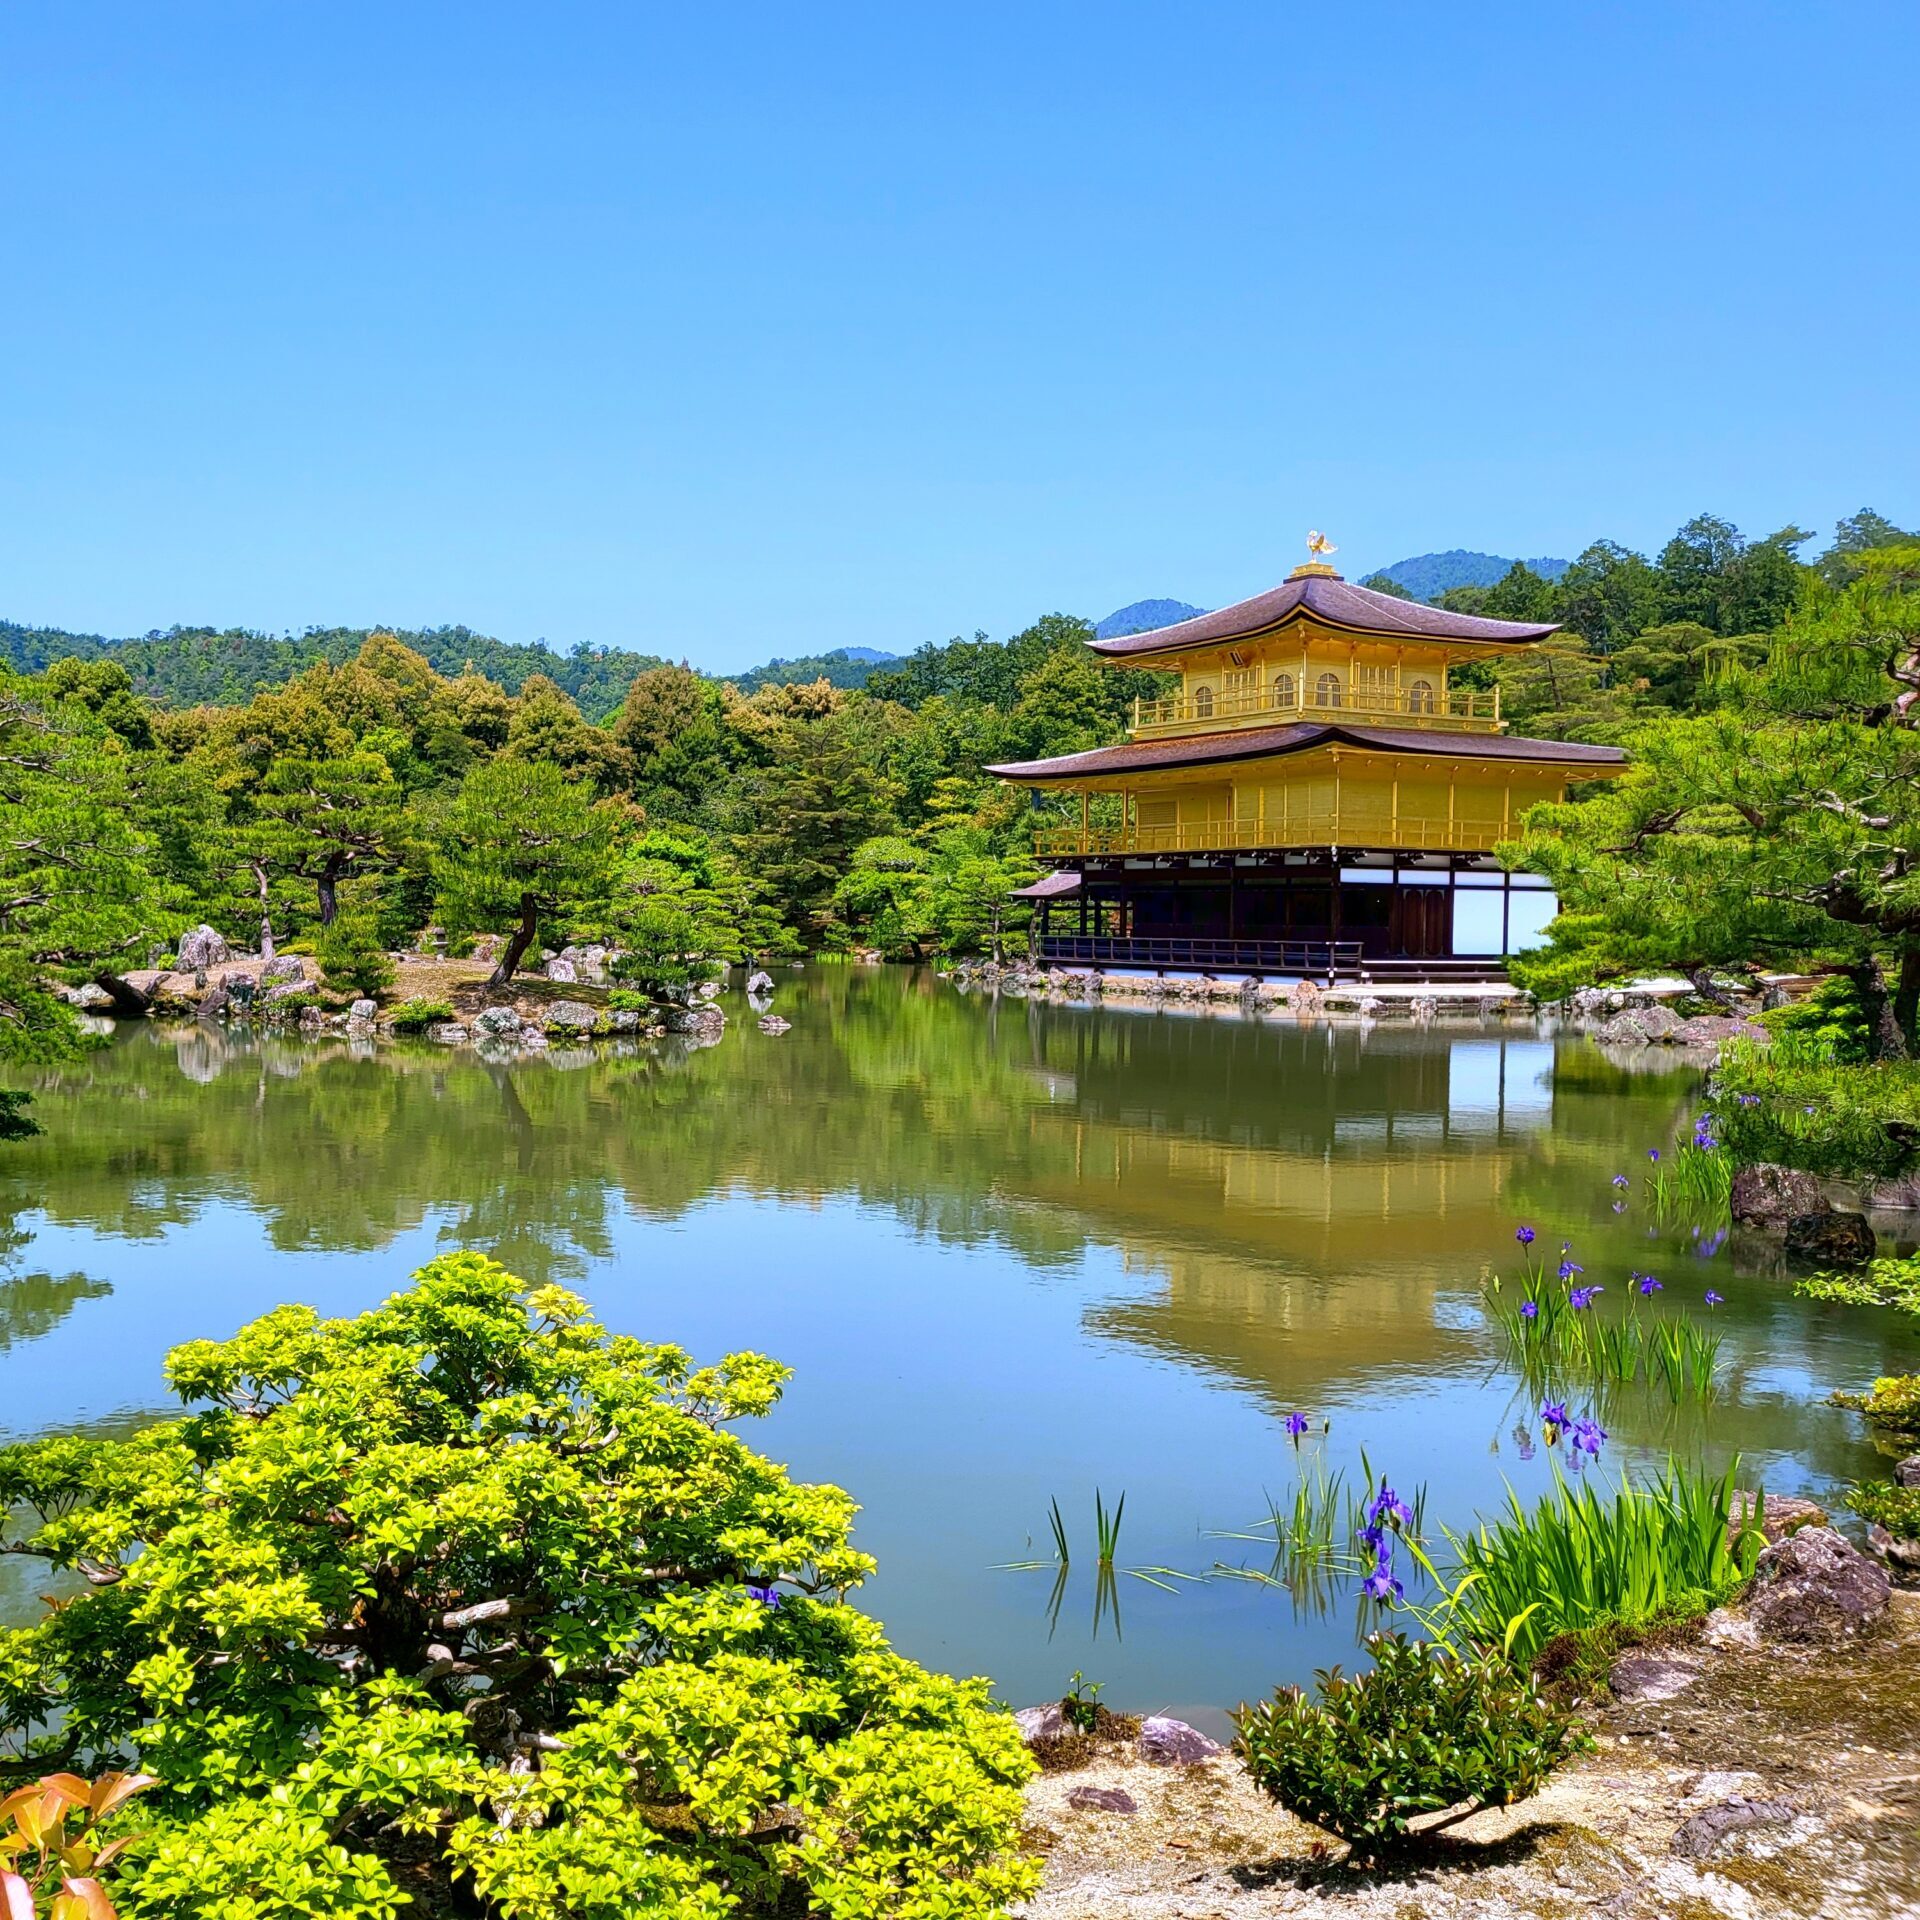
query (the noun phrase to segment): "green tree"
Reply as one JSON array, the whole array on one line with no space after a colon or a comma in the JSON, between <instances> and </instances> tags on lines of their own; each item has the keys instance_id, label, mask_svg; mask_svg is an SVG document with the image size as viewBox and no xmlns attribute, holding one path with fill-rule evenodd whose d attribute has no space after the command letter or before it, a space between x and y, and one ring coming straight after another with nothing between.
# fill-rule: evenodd
<instances>
[{"instance_id":1,"label":"green tree","mask_svg":"<svg viewBox=\"0 0 1920 1920\"><path fill-rule=\"evenodd\" d=\"M1658 616L1660 584L1656 572L1643 556L1604 539L1591 544L1569 566L1558 582L1560 619L1570 631L1583 637L1597 652L1607 655L1654 624Z\"/></svg>"},{"instance_id":2,"label":"green tree","mask_svg":"<svg viewBox=\"0 0 1920 1920\"><path fill-rule=\"evenodd\" d=\"M591 792L546 762L505 757L473 768L439 826L435 857L439 910L450 932L467 933L509 928L488 985L506 986L545 922L589 914L606 899L614 819L609 809L594 802Z\"/></svg>"},{"instance_id":3,"label":"green tree","mask_svg":"<svg viewBox=\"0 0 1920 1920\"><path fill-rule=\"evenodd\" d=\"M278 848L277 868L283 875L311 880L315 886L320 927L331 927L338 909L338 889L344 879L393 869L406 857L408 841L404 796L385 757L365 751L323 760L288 758L273 762L256 803L267 831L265 842Z\"/></svg>"},{"instance_id":4,"label":"green tree","mask_svg":"<svg viewBox=\"0 0 1920 1920\"><path fill-rule=\"evenodd\" d=\"M636 675L612 728L613 738L628 757L633 791L654 818L690 819L700 816L714 791L728 777L728 741L722 696L716 686L684 666L660 666Z\"/></svg>"},{"instance_id":5,"label":"green tree","mask_svg":"<svg viewBox=\"0 0 1920 1920\"><path fill-rule=\"evenodd\" d=\"M133 1757L161 1782L142 1811L146 1837L114 1888L129 1920L348 1915L394 1920L406 1901L444 1913L455 1896L516 1920L690 1920L808 1913L901 1920L986 1920L1033 1890L1038 1872L1019 1851L1020 1785L1033 1768L1010 1718L989 1710L984 1683L942 1679L891 1652L875 1623L842 1600L873 1566L848 1543L855 1506L837 1487L799 1485L727 1429L774 1406L787 1372L751 1352L697 1370L680 1349L607 1334L561 1289L531 1290L478 1254L439 1258L382 1307L348 1322L282 1307L224 1342L194 1341L168 1357L169 1382L191 1413L123 1439L48 1439L0 1451L0 1507L28 1517L11 1550L68 1574L83 1591L33 1624L0 1635L0 1730L41 1766Z\"/></svg>"},{"instance_id":6,"label":"green tree","mask_svg":"<svg viewBox=\"0 0 1920 1920\"><path fill-rule=\"evenodd\" d=\"M1878 550L1852 587L1816 597L1780 632L1762 665L1734 670L1728 701L1718 712L1645 726L1626 738L1635 762L1628 776L1590 798L1534 809L1510 859L1549 873L1563 906L1548 949L1515 962L1515 977L1540 992L1649 967L1813 966L1847 972L1867 1009L1876 1057L1902 1057L1915 1042L1920 1014L1920 548Z\"/></svg>"}]
</instances>

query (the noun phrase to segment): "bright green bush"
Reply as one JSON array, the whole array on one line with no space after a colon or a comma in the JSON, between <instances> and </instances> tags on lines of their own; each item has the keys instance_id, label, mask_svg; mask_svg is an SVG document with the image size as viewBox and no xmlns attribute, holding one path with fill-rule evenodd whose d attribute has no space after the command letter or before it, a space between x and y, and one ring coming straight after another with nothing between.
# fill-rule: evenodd
<instances>
[{"instance_id":1,"label":"bright green bush","mask_svg":"<svg viewBox=\"0 0 1920 1920\"><path fill-rule=\"evenodd\" d=\"M1865 1396L1836 1391L1830 1398L1833 1404L1852 1408L1865 1414L1868 1420L1885 1431L1888 1436L1903 1441L1920 1437L1920 1374L1879 1377Z\"/></svg>"},{"instance_id":2,"label":"bright green bush","mask_svg":"<svg viewBox=\"0 0 1920 1920\"><path fill-rule=\"evenodd\" d=\"M1854 1512L1870 1522L1877 1523L1898 1539L1920 1539L1920 1488L1903 1487L1883 1482L1855 1486L1846 1496L1846 1505Z\"/></svg>"},{"instance_id":3,"label":"bright green bush","mask_svg":"<svg viewBox=\"0 0 1920 1920\"><path fill-rule=\"evenodd\" d=\"M1791 1043L1809 1042L1837 1064L1864 1062L1871 1052L1871 1031L1867 1011L1851 978L1835 975L1821 982L1807 997L1761 1014L1760 1023L1778 1038L1789 1038Z\"/></svg>"},{"instance_id":4,"label":"bright green bush","mask_svg":"<svg viewBox=\"0 0 1920 1920\"><path fill-rule=\"evenodd\" d=\"M458 1877L502 1920L697 1920L804 1913L850 1920L961 1920L999 1912L1035 1884L1016 1842L1029 1759L1010 1719L989 1709L984 1683L936 1677L888 1650L879 1628L842 1598L872 1567L848 1542L854 1504L836 1487L798 1485L725 1427L776 1402L786 1370L750 1352L697 1371L679 1349L606 1334L564 1290L533 1290L478 1254L437 1259L380 1309L344 1322L285 1306L224 1341L183 1345L167 1361L171 1386L195 1412L120 1440L50 1439L0 1451L0 1503L38 1518L21 1548L90 1582L79 1598L0 1638L0 1735L38 1766L131 1755L160 1779L119 1899L129 1920L393 1916L407 1884L436 1912Z\"/></svg>"},{"instance_id":5,"label":"bright green bush","mask_svg":"<svg viewBox=\"0 0 1920 1920\"><path fill-rule=\"evenodd\" d=\"M1386 1631L1368 1636L1372 1671L1349 1678L1336 1669L1316 1675L1317 1699L1293 1687L1238 1713L1236 1746L1255 1781L1287 1811L1346 1840L1362 1858L1406 1841L1412 1820L1467 1802L1477 1807L1506 1805L1538 1791L1554 1769L1584 1744L1571 1719L1542 1698L1533 1681L1491 1649L1467 1654Z\"/></svg>"},{"instance_id":6,"label":"bright green bush","mask_svg":"<svg viewBox=\"0 0 1920 1920\"><path fill-rule=\"evenodd\" d=\"M1648 1487L1626 1482L1604 1499L1590 1478L1576 1485L1557 1478L1555 1492L1528 1510L1510 1493L1508 1512L1496 1523L1449 1539L1463 1575L1448 1603L1447 1633L1468 1643L1506 1646L1516 1661L1529 1664L1545 1644L1567 1632L1582 1632L1612 1624L1636 1625L1677 1612L1706 1613L1746 1582L1764 1542L1756 1528L1734 1528L1737 1461L1718 1477L1696 1473L1675 1462Z\"/></svg>"},{"instance_id":7,"label":"bright green bush","mask_svg":"<svg viewBox=\"0 0 1920 1920\"><path fill-rule=\"evenodd\" d=\"M1839 1176L1885 1175L1907 1170L1920 1152L1920 1061L1835 1064L1820 1043L1785 1034L1770 1046L1734 1042L1715 1074L1714 1109L1721 1139L1739 1163L1771 1162Z\"/></svg>"},{"instance_id":8,"label":"bright green bush","mask_svg":"<svg viewBox=\"0 0 1920 1920\"><path fill-rule=\"evenodd\" d=\"M449 1003L416 997L400 1003L390 1010L387 1017L395 1030L402 1032L417 1032L439 1022L451 1020L455 1012Z\"/></svg>"},{"instance_id":9,"label":"bright green bush","mask_svg":"<svg viewBox=\"0 0 1920 1920\"><path fill-rule=\"evenodd\" d=\"M372 917L342 915L319 934L316 945L318 962L330 988L349 988L366 997L375 998L393 985L396 977L396 966L381 944Z\"/></svg>"}]
</instances>

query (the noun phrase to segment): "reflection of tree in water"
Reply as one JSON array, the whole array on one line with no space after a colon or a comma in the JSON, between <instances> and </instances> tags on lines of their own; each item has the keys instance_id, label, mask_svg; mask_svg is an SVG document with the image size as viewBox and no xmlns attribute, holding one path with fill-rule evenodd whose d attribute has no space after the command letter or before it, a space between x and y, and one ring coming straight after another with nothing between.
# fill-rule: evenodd
<instances>
[{"instance_id":1,"label":"reflection of tree in water","mask_svg":"<svg viewBox=\"0 0 1920 1920\"><path fill-rule=\"evenodd\" d=\"M81 1302L106 1297L113 1290L108 1283L78 1272L60 1276L40 1272L0 1280L0 1355L50 1332Z\"/></svg>"}]
</instances>

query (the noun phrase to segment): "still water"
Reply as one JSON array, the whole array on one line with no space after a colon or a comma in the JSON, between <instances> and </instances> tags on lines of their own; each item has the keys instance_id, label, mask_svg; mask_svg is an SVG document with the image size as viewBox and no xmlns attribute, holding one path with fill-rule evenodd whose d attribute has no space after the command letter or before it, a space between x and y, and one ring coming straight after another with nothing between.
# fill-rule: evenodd
<instances>
[{"instance_id":1,"label":"still water","mask_svg":"<svg viewBox=\"0 0 1920 1920\"><path fill-rule=\"evenodd\" d=\"M496 1064L423 1044L374 1052L186 1027L127 1028L82 1064L27 1077L45 1133L0 1158L0 1436L121 1428L167 1410L160 1361L178 1340L223 1334L284 1299L347 1314L374 1303L440 1249L482 1248L528 1279L576 1287L614 1329L681 1343L703 1358L752 1346L795 1367L786 1401L748 1436L804 1478L841 1482L864 1504L857 1538L881 1563L864 1597L905 1652L946 1669L990 1674L1010 1702L1055 1695L1075 1668L1104 1683L1109 1704L1200 1716L1351 1656L1362 1609L1348 1582L1315 1594L1217 1576L1217 1563L1265 1569L1272 1553L1237 1539L1315 1456L1357 1482L1361 1451L1404 1492L1424 1481L1430 1527L1539 1494L1554 1471L1479 1298L1488 1265L1516 1273L1520 1222L1556 1262L1561 1241L1618 1304L1634 1268L1659 1275L1664 1309L1705 1315L1704 1290L1723 1293L1724 1389L1704 1414L1635 1389L1605 1407L1604 1478L1681 1451L1744 1456L1771 1491L1830 1491L1873 1464L1856 1417L1822 1405L1826 1392L1920 1360L1907 1322L1795 1300L1788 1280L1649 1208L1642 1175L1696 1108L1698 1078L1683 1067L1624 1072L1582 1039L1497 1027L1352 1027L966 998L925 972L827 967L780 979L788 1035L762 1036L735 995L721 1044ZM1126 1501L1112 1605L1095 1610L1094 1492ZM1057 1498L1075 1551L1055 1615L1052 1575L1006 1565L1048 1556ZM18 1562L0 1564L0 1614L32 1607ZM1296 1409L1330 1430L1296 1450L1283 1424ZM1212 1575L1168 1593L1126 1568Z\"/></svg>"}]
</instances>

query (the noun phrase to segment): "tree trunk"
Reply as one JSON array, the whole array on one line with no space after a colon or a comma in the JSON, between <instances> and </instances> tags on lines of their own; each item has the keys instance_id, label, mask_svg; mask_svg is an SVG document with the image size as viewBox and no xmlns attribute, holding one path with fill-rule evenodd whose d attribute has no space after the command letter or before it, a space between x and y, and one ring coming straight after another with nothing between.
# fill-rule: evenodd
<instances>
[{"instance_id":1,"label":"tree trunk","mask_svg":"<svg viewBox=\"0 0 1920 1920\"><path fill-rule=\"evenodd\" d=\"M260 926L259 949L263 961L275 958L274 938L270 912L268 871L264 863L255 862L250 865L255 878L260 907Z\"/></svg>"},{"instance_id":2,"label":"tree trunk","mask_svg":"<svg viewBox=\"0 0 1920 1920\"><path fill-rule=\"evenodd\" d=\"M1920 1041L1920 940L1911 940L1901 950L1900 968L1892 1008L1894 1021L1908 1042L1909 1048Z\"/></svg>"},{"instance_id":3,"label":"tree trunk","mask_svg":"<svg viewBox=\"0 0 1920 1920\"><path fill-rule=\"evenodd\" d=\"M520 923L509 936L487 985L491 989L508 986L521 959L534 940L538 923L538 909L533 894L523 894Z\"/></svg>"},{"instance_id":4,"label":"tree trunk","mask_svg":"<svg viewBox=\"0 0 1920 1920\"><path fill-rule=\"evenodd\" d=\"M317 886L319 921L322 928L332 927L337 914L337 886L340 868L329 861L318 873L316 882Z\"/></svg>"},{"instance_id":5,"label":"tree trunk","mask_svg":"<svg viewBox=\"0 0 1920 1920\"><path fill-rule=\"evenodd\" d=\"M1889 993L1884 973L1877 959L1868 958L1847 969L1867 1015L1869 1058L1876 1061L1907 1059L1909 1050L1893 997ZM1905 985L1907 967L1903 959L1902 981Z\"/></svg>"},{"instance_id":6,"label":"tree trunk","mask_svg":"<svg viewBox=\"0 0 1920 1920\"><path fill-rule=\"evenodd\" d=\"M1687 977L1698 996L1725 1010L1732 1010L1735 1004L1732 995L1713 981L1711 967L1700 966L1687 969Z\"/></svg>"}]
</instances>

